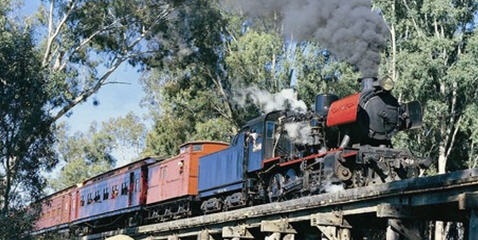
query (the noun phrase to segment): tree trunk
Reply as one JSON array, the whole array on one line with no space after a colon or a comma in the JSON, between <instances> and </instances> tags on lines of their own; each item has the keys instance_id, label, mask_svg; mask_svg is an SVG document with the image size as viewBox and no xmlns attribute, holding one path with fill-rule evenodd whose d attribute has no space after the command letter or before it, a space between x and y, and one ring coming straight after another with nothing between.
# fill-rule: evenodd
<instances>
[{"instance_id":1,"label":"tree trunk","mask_svg":"<svg viewBox=\"0 0 478 240\"><path fill-rule=\"evenodd\" d=\"M438 174L442 174L446 173L447 153L446 147L448 139L446 135L446 130L445 124L446 124L444 120L442 120L441 127L442 139L443 139L439 146L438 167ZM445 240L446 237L445 230L446 223L441 221L436 221L435 226L435 236L434 240Z\"/></svg>"},{"instance_id":2,"label":"tree trunk","mask_svg":"<svg viewBox=\"0 0 478 240\"><path fill-rule=\"evenodd\" d=\"M438 174L442 174L446 173L446 166L447 160L445 143L441 143L439 148L438 165Z\"/></svg>"}]
</instances>

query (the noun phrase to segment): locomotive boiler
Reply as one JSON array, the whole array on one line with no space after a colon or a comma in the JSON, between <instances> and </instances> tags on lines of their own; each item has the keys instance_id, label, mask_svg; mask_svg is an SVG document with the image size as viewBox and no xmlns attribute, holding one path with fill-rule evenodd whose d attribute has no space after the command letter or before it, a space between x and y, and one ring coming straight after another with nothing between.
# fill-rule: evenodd
<instances>
[{"instance_id":1,"label":"locomotive boiler","mask_svg":"<svg viewBox=\"0 0 478 240\"><path fill-rule=\"evenodd\" d=\"M428 160L416 157L409 150L392 148L391 139L397 131L420 127L422 117L420 103L415 101L401 105L391 93L392 85L387 81L380 81L375 78L364 78L359 80L362 85L361 92L339 99L336 95L326 94L317 95L314 111L302 113L291 111L279 111L271 112L248 122L234 139L229 148L200 158L199 195L203 201L201 207L204 213L239 207L257 202L271 202L340 189L364 186L418 176L420 168L428 167Z\"/></svg>"}]
</instances>

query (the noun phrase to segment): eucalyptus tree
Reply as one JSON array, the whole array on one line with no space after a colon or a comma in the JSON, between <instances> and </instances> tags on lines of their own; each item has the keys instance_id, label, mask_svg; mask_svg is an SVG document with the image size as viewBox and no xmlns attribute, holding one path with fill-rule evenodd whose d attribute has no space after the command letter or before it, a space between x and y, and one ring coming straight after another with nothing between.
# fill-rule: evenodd
<instances>
[{"instance_id":1,"label":"eucalyptus tree","mask_svg":"<svg viewBox=\"0 0 478 240\"><path fill-rule=\"evenodd\" d=\"M395 80L397 87L395 91L401 100L420 100L424 105L424 122L422 130L400 135L396 140L397 144L425 154L436 161L430 172L446 173L447 171L476 166L477 155L476 148L477 141L476 137L477 129L476 120L478 116L477 108L478 96L477 86L478 82L478 33L476 29L475 22L478 6L478 2L474 1L435 0L417 1L396 0L392 1L374 0L375 4L380 7L385 18L389 24L390 36L390 42L388 50L385 56L387 62L383 67L384 72ZM444 239L444 229L439 222L435 232L435 239Z\"/></svg>"},{"instance_id":2,"label":"eucalyptus tree","mask_svg":"<svg viewBox=\"0 0 478 240\"><path fill-rule=\"evenodd\" d=\"M184 33L168 40L171 49L177 49L178 54L166 61L151 61L152 72L143 81L148 98L155 113L155 126L148 135L146 152L164 155L175 154L178 146L188 140L201 139L228 141L248 120L261 114L260 109L249 101L243 104L238 100L239 96L252 87L265 90L271 93L276 93L286 88L295 87L299 96L311 105L316 94L321 91L337 92L341 95L352 92L356 75L349 65L336 63L335 58L324 55L325 50L318 45L308 42L296 43L282 37L280 25L273 15L271 19L249 19L239 14L224 11L224 6L217 5L217 1L207 1L199 0L184 5L178 10L179 16L178 31ZM161 34L155 40L164 44Z\"/></svg>"},{"instance_id":3,"label":"eucalyptus tree","mask_svg":"<svg viewBox=\"0 0 478 240\"><path fill-rule=\"evenodd\" d=\"M167 51L160 46L153 48L148 47L148 38L168 28L170 18L176 4L181 4L180 1L154 0L49 0L44 2L48 7L42 7L38 15L37 32L41 39L42 67L49 72L50 97L55 100L55 104L51 106L51 122L55 122L65 114L69 114L74 107L95 93L104 85L114 83L109 80L110 75L122 64L138 64L151 56L151 52L162 51Z\"/></svg>"},{"instance_id":4,"label":"eucalyptus tree","mask_svg":"<svg viewBox=\"0 0 478 240\"><path fill-rule=\"evenodd\" d=\"M41 197L45 182L40 173L41 170L49 169L56 163L52 146L54 139L49 123L52 119L45 108L51 104L51 99L48 98L48 81L41 64L41 59L35 48L32 35L30 29L19 26L13 23L6 17L10 10L8 1L0 1L0 112L1 116L0 121L0 226L0 239L16 239L19 234L29 230L32 221L36 215L36 208L24 209L25 204L33 202Z\"/></svg>"},{"instance_id":5,"label":"eucalyptus tree","mask_svg":"<svg viewBox=\"0 0 478 240\"><path fill-rule=\"evenodd\" d=\"M180 5L182 1L143 0L45 0L34 21L20 22L10 14L11 2L7 0L1 0L0 5L0 52L1 70L0 77L1 107L0 134L1 138L0 149L1 159L0 180L0 220L11 222L0 230L1 238L11 239L17 234L31 225L33 219L26 216L25 205L35 201L40 197L45 186L45 179L39 173L57 164L57 158L52 149L56 122L63 116L70 114L75 107L98 91L102 86L114 83L108 78L122 64L139 64L151 58L151 51L157 53L156 57L168 54L168 50L161 45L151 46L148 40L154 35L171 27L169 23L175 6ZM16 222L14 216L20 216Z\"/></svg>"},{"instance_id":6,"label":"eucalyptus tree","mask_svg":"<svg viewBox=\"0 0 478 240\"><path fill-rule=\"evenodd\" d=\"M132 113L128 113L125 117L111 118L99 124L93 122L90 126L87 132L77 132L73 134L69 134L69 127L63 124L57 127L56 134L57 140L55 144L61 166L58 173L53 177L49 178L49 186L52 190L57 191L78 184L87 179L94 176L105 172L115 167L119 164L123 165L139 158L145 146L146 131L146 127L140 118Z\"/></svg>"},{"instance_id":7,"label":"eucalyptus tree","mask_svg":"<svg viewBox=\"0 0 478 240\"><path fill-rule=\"evenodd\" d=\"M465 134L471 123L468 119L473 119L470 115L478 100L478 93L476 89L478 68L477 69L478 57L477 52L478 36L474 21L478 6L477 1L453 1L449 0L419 1L384 1L376 0L375 3L380 6L390 26L391 43L387 53L387 65L383 68L395 81L397 86L396 91L402 101L416 99L425 104L425 111L423 131L413 133L410 140L417 151L425 152L431 157L437 159L437 172L441 173L458 168L464 167L458 158L453 162L449 163L450 156L459 156L464 160L474 155L456 155L464 146L456 145L458 134Z\"/></svg>"}]
</instances>

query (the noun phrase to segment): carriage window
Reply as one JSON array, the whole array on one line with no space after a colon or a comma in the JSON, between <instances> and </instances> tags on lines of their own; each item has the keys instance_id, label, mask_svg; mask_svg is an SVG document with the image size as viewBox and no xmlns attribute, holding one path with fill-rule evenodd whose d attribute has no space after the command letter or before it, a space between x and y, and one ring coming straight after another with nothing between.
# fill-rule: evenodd
<instances>
[{"instance_id":1,"label":"carriage window","mask_svg":"<svg viewBox=\"0 0 478 240\"><path fill-rule=\"evenodd\" d=\"M101 200L100 193L99 189L98 191L95 191L95 194L94 201L97 202Z\"/></svg>"},{"instance_id":2,"label":"carriage window","mask_svg":"<svg viewBox=\"0 0 478 240\"><path fill-rule=\"evenodd\" d=\"M114 199L117 195L118 197L118 189L117 185L113 185L115 186L112 186L112 199Z\"/></svg>"},{"instance_id":3,"label":"carriage window","mask_svg":"<svg viewBox=\"0 0 478 240\"><path fill-rule=\"evenodd\" d=\"M122 195L127 195L128 189L128 184L129 183L126 182L122 183L121 194Z\"/></svg>"},{"instance_id":4,"label":"carriage window","mask_svg":"<svg viewBox=\"0 0 478 240\"><path fill-rule=\"evenodd\" d=\"M92 193L88 193L87 196L87 204L91 204L93 202Z\"/></svg>"},{"instance_id":5,"label":"carriage window","mask_svg":"<svg viewBox=\"0 0 478 240\"><path fill-rule=\"evenodd\" d=\"M139 181L138 177L135 181L135 192L138 192L139 190Z\"/></svg>"},{"instance_id":6,"label":"carriage window","mask_svg":"<svg viewBox=\"0 0 478 240\"><path fill-rule=\"evenodd\" d=\"M193 152L197 152L202 151L203 147L203 145L201 144L197 144L199 145L193 145Z\"/></svg>"},{"instance_id":7,"label":"carriage window","mask_svg":"<svg viewBox=\"0 0 478 240\"><path fill-rule=\"evenodd\" d=\"M103 200L107 200L109 197L109 191L108 193L109 189L108 187L107 187L103 189Z\"/></svg>"},{"instance_id":8,"label":"carriage window","mask_svg":"<svg viewBox=\"0 0 478 240\"><path fill-rule=\"evenodd\" d=\"M266 134L267 138L273 138L274 136L275 124L274 122L270 122L268 121L266 125Z\"/></svg>"},{"instance_id":9,"label":"carriage window","mask_svg":"<svg viewBox=\"0 0 478 240\"><path fill-rule=\"evenodd\" d=\"M81 196L80 205L80 206L84 206L85 202L84 196Z\"/></svg>"}]
</instances>

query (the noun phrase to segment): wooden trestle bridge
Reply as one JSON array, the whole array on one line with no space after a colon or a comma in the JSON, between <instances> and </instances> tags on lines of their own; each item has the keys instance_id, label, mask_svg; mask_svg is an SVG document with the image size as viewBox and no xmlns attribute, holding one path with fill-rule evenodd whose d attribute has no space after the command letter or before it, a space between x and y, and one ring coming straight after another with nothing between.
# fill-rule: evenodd
<instances>
[{"instance_id":1,"label":"wooden trestle bridge","mask_svg":"<svg viewBox=\"0 0 478 240\"><path fill-rule=\"evenodd\" d=\"M102 239L121 234L129 236L135 239L150 239L179 240L187 239L208 240L229 239L233 240L246 239L263 239L270 240L289 239L321 239L338 240L361 239L384 239L389 240L408 239L415 240L424 239L421 229L428 222L437 220L459 222L464 223L465 239L474 240L478 239L478 168L441 175L411 179L384 184L340 191L281 202L261 205L224 212L154 224L85 236L80 239ZM380 237L370 237L373 235L380 235Z\"/></svg>"}]
</instances>

